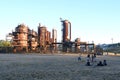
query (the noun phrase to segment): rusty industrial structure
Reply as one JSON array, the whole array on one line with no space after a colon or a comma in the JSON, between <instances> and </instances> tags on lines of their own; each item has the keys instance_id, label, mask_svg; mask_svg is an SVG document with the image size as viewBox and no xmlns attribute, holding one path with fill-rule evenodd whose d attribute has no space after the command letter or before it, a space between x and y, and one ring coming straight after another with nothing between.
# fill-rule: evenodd
<instances>
[{"instance_id":1,"label":"rusty industrial structure","mask_svg":"<svg viewBox=\"0 0 120 80\"><path fill-rule=\"evenodd\" d=\"M38 36L37 32L33 31L35 30L30 30L29 28L28 33L28 48L29 52L36 51L37 50L38 42Z\"/></svg>"},{"instance_id":2,"label":"rusty industrial structure","mask_svg":"<svg viewBox=\"0 0 120 80\"><path fill-rule=\"evenodd\" d=\"M71 42L70 44L71 40L71 23L67 20L61 20L63 28L62 29L62 43L63 43L62 47L64 52L68 51L68 48L71 47Z\"/></svg>"},{"instance_id":3,"label":"rusty industrial structure","mask_svg":"<svg viewBox=\"0 0 120 80\"><path fill-rule=\"evenodd\" d=\"M45 52L49 50L50 46L51 42L52 44L51 32L47 30L48 29L44 26L41 26L39 23L38 30L38 46L40 53L41 51L45 53Z\"/></svg>"},{"instance_id":4,"label":"rusty industrial structure","mask_svg":"<svg viewBox=\"0 0 120 80\"><path fill-rule=\"evenodd\" d=\"M61 42L57 42L57 31L56 29L52 29L52 32L48 31L46 26L41 26L40 22L38 26L38 30L37 32L33 30L29 29L29 27L24 24L20 24L14 29L16 30L12 32L12 42L13 52L16 53L23 52L21 53L25 52L46 53L52 53L60 51L65 52L70 52L81 53L79 52L84 53L94 53L96 50L94 43L89 43L89 44L86 42L81 42L80 38L76 38L75 41L71 41L71 26L72 26L70 21L66 20L62 20L61 18L60 22L62 23L62 38Z\"/></svg>"},{"instance_id":5,"label":"rusty industrial structure","mask_svg":"<svg viewBox=\"0 0 120 80\"><path fill-rule=\"evenodd\" d=\"M63 26L62 31L63 35L62 33L62 43L63 45L62 46L63 50L62 48L63 52L73 52L72 49L73 48L74 48L74 52L79 53L80 52L84 53L85 51L85 53L89 52L90 53L94 53L95 51L95 47L94 43L89 44L86 42L82 42L81 43L80 38L76 38L75 41L71 41L71 22L70 22L67 20L62 20L61 18L62 26Z\"/></svg>"},{"instance_id":6,"label":"rusty industrial structure","mask_svg":"<svg viewBox=\"0 0 120 80\"><path fill-rule=\"evenodd\" d=\"M28 27L23 24L18 25L15 29L15 32L12 32L14 37L13 38L13 42L12 43L14 47L13 53L14 52L21 52L21 50L28 52Z\"/></svg>"}]
</instances>

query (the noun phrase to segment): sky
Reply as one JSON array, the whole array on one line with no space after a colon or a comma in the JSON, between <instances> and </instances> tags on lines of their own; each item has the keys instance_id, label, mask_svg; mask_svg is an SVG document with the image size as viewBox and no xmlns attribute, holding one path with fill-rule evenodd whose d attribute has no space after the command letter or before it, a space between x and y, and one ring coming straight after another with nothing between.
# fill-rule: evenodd
<instances>
[{"instance_id":1,"label":"sky","mask_svg":"<svg viewBox=\"0 0 120 80\"><path fill-rule=\"evenodd\" d=\"M72 25L72 32L71 30L72 36L72 40L73 42L76 38L80 38L81 41L89 42L90 43L94 41L95 44L102 44L104 43L109 44L113 42L113 43L117 43L120 42L120 0L1 0L0 3L0 40L5 38L8 33L12 32L12 30L14 31L18 24L22 24L23 23L31 29L33 29L37 32L38 24L41 23L41 25L46 26L48 30L52 32L52 30L54 27L57 31L57 40L60 41L61 41L62 35L62 31L61 33L62 26L60 20L60 18L65 19L70 21Z\"/></svg>"}]
</instances>

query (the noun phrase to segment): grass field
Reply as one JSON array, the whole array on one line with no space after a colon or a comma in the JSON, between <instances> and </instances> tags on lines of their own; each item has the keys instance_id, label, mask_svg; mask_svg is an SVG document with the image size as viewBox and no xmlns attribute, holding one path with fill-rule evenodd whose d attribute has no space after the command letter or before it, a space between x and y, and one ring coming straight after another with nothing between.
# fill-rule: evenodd
<instances>
[{"instance_id":1,"label":"grass field","mask_svg":"<svg viewBox=\"0 0 120 80\"><path fill-rule=\"evenodd\" d=\"M94 66L89 66L85 66L86 62L86 56L84 55L81 56L82 60L80 61L77 60L78 56L77 54L40 54L0 54L0 80L120 80L120 56L105 56L107 55L101 56L97 56L96 58L97 62L96 61L94 65ZM95 66L96 65L98 61L103 60L106 59L108 65L106 66Z\"/></svg>"}]
</instances>

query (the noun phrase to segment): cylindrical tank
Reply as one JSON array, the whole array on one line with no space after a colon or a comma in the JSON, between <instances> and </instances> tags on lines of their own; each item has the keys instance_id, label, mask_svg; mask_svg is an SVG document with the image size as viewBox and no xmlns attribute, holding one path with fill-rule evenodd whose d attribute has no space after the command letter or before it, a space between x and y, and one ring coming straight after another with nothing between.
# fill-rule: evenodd
<instances>
[{"instance_id":1,"label":"cylindrical tank","mask_svg":"<svg viewBox=\"0 0 120 80\"><path fill-rule=\"evenodd\" d=\"M55 43L57 42L57 31L58 30L54 29L52 31L52 40L53 38L52 42Z\"/></svg>"},{"instance_id":2,"label":"cylindrical tank","mask_svg":"<svg viewBox=\"0 0 120 80\"><path fill-rule=\"evenodd\" d=\"M46 33L46 40L49 44L50 43L51 35L51 34L48 30Z\"/></svg>"},{"instance_id":3,"label":"cylindrical tank","mask_svg":"<svg viewBox=\"0 0 120 80\"><path fill-rule=\"evenodd\" d=\"M38 41L40 46L45 46L46 44L45 45L46 39L46 31L47 33L46 27L38 27Z\"/></svg>"},{"instance_id":4,"label":"cylindrical tank","mask_svg":"<svg viewBox=\"0 0 120 80\"><path fill-rule=\"evenodd\" d=\"M48 33L49 37L49 42L51 42L51 32Z\"/></svg>"},{"instance_id":5,"label":"cylindrical tank","mask_svg":"<svg viewBox=\"0 0 120 80\"><path fill-rule=\"evenodd\" d=\"M71 24L68 20L65 20L61 21L63 26L62 32L63 34L62 33L63 37L63 42L70 41L71 41Z\"/></svg>"}]
</instances>

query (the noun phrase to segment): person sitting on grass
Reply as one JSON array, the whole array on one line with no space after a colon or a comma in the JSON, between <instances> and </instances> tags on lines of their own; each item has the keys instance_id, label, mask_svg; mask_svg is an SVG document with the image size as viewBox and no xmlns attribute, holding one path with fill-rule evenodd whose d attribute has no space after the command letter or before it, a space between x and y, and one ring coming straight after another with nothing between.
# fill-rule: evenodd
<instances>
[{"instance_id":1,"label":"person sitting on grass","mask_svg":"<svg viewBox=\"0 0 120 80\"><path fill-rule=\"evenodd\" d=\"M102 62L103 61L98 61L100 62L96 65L99 66L104 66Z\"/></svg>"},{"instance_id":2,"label":"person sitting on grass","mask_svg":"<svg viewBox=\"0 0 120 80\"><path fill-rule=\"evenodd\" d=\"M90 54L88 54L87 57L87 61L91 61Z\"/></svg>"},{"instance_id":3,"label":"person sitting on grass","mask_svg":"<svg viewBox=\"0 0 120 80\"><path fill-rule=\"evenodd\" d=\"M91 66L91 65L89 60L87 60L86 66Z\"/></svg>"},{"instance_id":4,"label":"person sitting on grass","mask_svg":"<svg viewBox=\"0 0 120 80\"><path fill-rule=\"evenodd\" d=\"M107 64L106 60L103 60L103 65L106 66L107 66Z\"/></svg>"}]
</instances>

